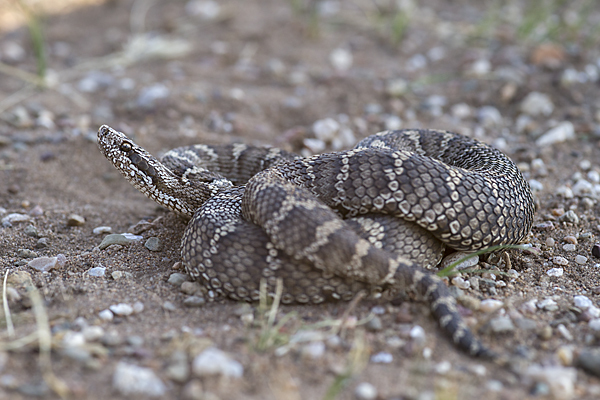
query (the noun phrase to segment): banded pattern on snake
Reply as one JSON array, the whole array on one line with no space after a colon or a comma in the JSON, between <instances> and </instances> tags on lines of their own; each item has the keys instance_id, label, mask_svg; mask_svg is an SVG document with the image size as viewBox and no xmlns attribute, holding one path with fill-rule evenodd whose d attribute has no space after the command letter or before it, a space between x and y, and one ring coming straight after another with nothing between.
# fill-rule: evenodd
<instances>
[{"instance_id":1,"label":"banded pattern on snake","mask_svg":"<svg viewBox=\"0 0 600 400\"><path fill-rule=\"evenodd\" d=\"M352 150L303 158L275 148L246 146L239 144L220 146L197 145L170 150L159 161L120 132L105 125L97 132L100 151L137 189L160 204L190 219L182 240L182 256L187 272L207 286L211 296L225 295L234 299L250 301L258 299L260 280L265 279L271 291L282 278L284 290L283 302L317 303L332 299L348 300L361 290L393 297L406 292L414 293L427 301L440 326L460 348L475 356L491 357L492 353L475 338L463 322L447 287L438 277L423 269L438 264L445 245L458 250L476 250L490 246L517 243L524 239L532 225L534 209L531 190L514 163L499 151L473 139L450 132L433 130L386 131L367 137Z\"/></svg>"}]
</instances>

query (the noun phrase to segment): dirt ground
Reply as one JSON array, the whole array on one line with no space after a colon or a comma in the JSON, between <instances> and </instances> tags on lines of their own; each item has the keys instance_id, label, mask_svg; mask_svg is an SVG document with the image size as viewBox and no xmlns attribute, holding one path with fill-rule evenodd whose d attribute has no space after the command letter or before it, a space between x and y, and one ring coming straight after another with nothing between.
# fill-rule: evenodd
<instances>
[{"instance_id":1,"label":"dirt ground","mask_svg":"<svg viewBox=\"0 0 600 400\"><path fill-rule=\"evenodd\" d=\"M11 333L5 313L0 321L0 398L141 398L232 399L439 399L596 398L600 395L597 309L600 292L600 261L591 251L600 238L598 173L600 169L600 79L600 8L593 2L539 2L415 1L189 1L112 1L66 8L50 7L42 17L47 68L47 88L35 87L35 44L24 25L3 31L0 44L0 274L8 277L6 295L15 331ZM279 307L274 327L269 327L260 308L223 299L202 304L193 286L172 282L181 270L179 242L186 223L138 193L98 152L95 134L101 123L125 132L156 156L184 144L238 142L275 145L304 154L352 147L355 141L386 128L428 127L459 131L501 148L518 164L534 188L538 208L530 237L531 251L510 251L510 262L491 260L478 266L503 271L462 274L470 288L456 289L466 320L485 344L511 359L505 367L471 358L457 351L438 329L423 303L393 305L364 300L353 306L346 303ZM195 357L211 346L220 349L244 368L241 378L200 372ZM154 221L134 243L98 248L107 232L94 234L95 227L110 227L112 233L132 232L142 221ZM342 127L328 140L319 140L312 124L328 117ZM28 266L33 258L65 256L49 273ZM101 311L122 303L134 306L133 314L104 319ZM118 383L124 365L144 367L149 374ZM17 21L6 16L20 13L17 2L2 7L2 21ZM567 136L544 143L540 138L555 127ZM163 247L151 252L144 244L149 237L158 237ZM501 300L500 308L485 313L484 299ZM40 351L49 335L52 349L49 363ZM528 107L527 97L538 92L547 96ZM312 341L300 342L302 328L314 336ZM27 287L31 280L41 296L39 302ZM46 314L51 334L43 335ZM590 302L575 302L574 296L585 296ZM343 330L328 326L344 320Z\"/></svg>"}]
</instances>

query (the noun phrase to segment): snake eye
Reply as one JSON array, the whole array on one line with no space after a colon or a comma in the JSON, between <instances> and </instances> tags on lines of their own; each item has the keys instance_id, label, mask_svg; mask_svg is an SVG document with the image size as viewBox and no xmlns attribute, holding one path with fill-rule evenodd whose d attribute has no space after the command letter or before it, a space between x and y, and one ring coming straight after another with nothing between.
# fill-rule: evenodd
<instances>
[{"instance_id":1,"label":"snake eye","mask_svg":"<svg viewBox=\"0 0 600 400\"><path fill-rule=\"evenodd\" d=\"M132 147L131 143L127 142L123 142L120 146L120 150L124 152L128 152L131 151Z\"/></svg>"}]
</instances>

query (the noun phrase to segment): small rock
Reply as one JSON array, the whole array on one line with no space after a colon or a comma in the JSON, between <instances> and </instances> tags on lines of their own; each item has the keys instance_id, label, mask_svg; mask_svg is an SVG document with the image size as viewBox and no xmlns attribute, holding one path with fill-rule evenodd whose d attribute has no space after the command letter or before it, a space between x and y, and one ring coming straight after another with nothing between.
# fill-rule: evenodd
<instances>
[{"instance_id":1,"label":"small rock","mask_svg":"<svg viewBox=\"0 0 600 400\"><path fill-rule=\"evenodd\" d=\"M576 382L577 373L575 368L556 366L550 366L530 365L525 371L525 375L537 382L542 382L548 385L553 396L558 399L569 399L573 398L575 393L574 386L575 380Z\"/></svg>"},{"instance_id":2,"label":"small rock","mask_svg":"<svg viewBox=\"0 0 600 400\"><path fill-rule=\"evenodd\" d=\"M133 309L131 305L124 303L118 303L120 304L112 305L109 308L110 312L111 311L116 315L123 316L127 316L132 314L133 313Z\"/></svg>"},{"instance_id":3,"label":"small rock","mask_svg":"<svg viewBox=\"0 0 600 400\"><path fill-rule=\"evenodd\" d=\"M39 239L38 240L35 247L39 249L48 247L49 243L48 238L43 237Z\"/></svg>"},{"instance_id":4,"label":"small rock","mask_svg":"<svg viewBox=\"0 0 600 400\"><path fill-rule=\"evenodd\" d=\"M563 245L563 250L567 252L571 252L576 251L576 245L568 243Z\"/></svg>"},{"instance_id":5,"label":"small rock","mask_svg":"<svg viewBox=\"0 0 600 400\"><path fill-rule=\"evenodd\" d=\"M480 310L487 313L491 313L496 311L502 307L503 307L504 303L502 301L493 299L486 299L482 301L481 300L480 309Z\"/></svg>"},{"instance_id":6,"label":"small rock","mask_svg":"<svg viewBox=\"0 0 600 400\"><path fill-rule=\"evenodd\" d=\"M198 296L190 296L183 300L183 302L184 306L192 308L195 307L200 307L204 305L206 300L202 297Z\"/></svg>"},{"instance_id":7,"label":"small rock","mask_svg":"<svg viewBox=\"0 0 600 400\"><path fill-rule=\"evenodd\" d=\"M554 229L555 227L552 221L545 221L541 223L534 226L534 229L541 231L549 231Z\"/></svg>"},{"instance_id":8,"label":"small rock","mask_svg":"<svg viewBox=\"0 0 600 400\"><path fill-rule=\"evenodd\" d=\"M452 264L464 258L467 258L463 261L462 261L453 268L456 270L460 270L474 266L476 266L479 262L479 257L471 253L463 252L455 252L444 258L440 266L442 269L446 268Z\"/></svg>"},{"instance_id":9,"label":"small rock","mask_svg":"<svg viewBox=\"0 0 600 400\"><path fill-rule=\"evenodd\" d=\"M493 332L498 333L508 332L513 331L515 327L510 317L506 316L501 316L496 318L495 318L490 321L490 327Z\"/></svg>"},{"instance_id":10,"label":"small rock","mask_svg":"<svg viewBox=\"0 0 600 400\"><path fill-rule=\"evenodd\" d=\"M600 258L600 244L594 244L591 251L592 255L596 258Z\"/></svg>"},{"instance_id":11,"label":"small rock","mask_svg":"<svg viewBox=\"0 0 600 400\"><path fill-rule=\"evenodd\" d=\"M400 97L408 91L409 87L408 83L405 79L397 78L391 80L387 82L386 89L387 94L393 97Z\"/></svg>"},{"instance_id":12,"label":"small rock","mask_svg":"<svg viewBox=\"0 0 600 400\"><path fill-rule=\"evenodd\" d=\"M39 236L38 232L35 226L31 225L28 225L25 229L24 233L28 236L35 238L38 238Z\"/></svg>"},{"instance_id":13,"label":"small rock","mask_svg":"<svg viewBox=\"0 0 600 400\"><path fill-rule=\"evenodd\" d=\"M238 362L230 358L229 355L218 349L213 347L209 347L193 359L192 368L194 374L199 377L217 375L239 378L243 375L243 366Z\"/></svg>"},{"instance_id":14,"label":"small rock","mask_svg":"<svg viewBox=\"0 0 600 400\"><path fill-rule=\"evenodd\" d=\"M326 347L324 341L312 341L301 347L300 352L301 357L306 360L306 359L315 360L322 358L325 353Z\"/></svg>"},{"instance_id":15,"label":"small rock","mask_svg":"<svg viewBox=\"0 0 600 400\"><path fill-rule=\"evenodd\" d=\"M520 108L522 112L531 116L548 116L554 111L554 106L551 99L549 95L542 93L533 91L529 93L521 103Z\"/></svg>"},{"instance_id":16,"label":"small rock","mask_svg":"<svg viewBox=\"0 0 600 400\"><path fill-rule=\"evenodd\" d=\"M170 96L170 90L163 84L158 83L151 86L142 88L137 98L136 102L138 107L146 109L152 109L156 107L159 103Z\"/></svg>"},{"instance_id":17,"label":"small rock","mask_svg":"<svg viewBox=\"0 0 600 400\"><path fill-rule=\"evenodd\" d=\"M18 252L18 256L21 258L34 258L38 256L38 255L35 251L28 249L19 249Z\"/></svg>"},{"instance_id":18,"label":"small rock","mask_svg":"<svg viewBox=\"0 0 600 400\"><path fill-rule=\"evenodd\" d=\"M189 364L188 366L187 356L185 352L181 350L175 350L171 355L171 359L166 371L167 376L171 379L177 382L181 383L185 382L189 379L190 371Z\"/></svg>"},{"instance_id":19,"label":"small rock","mask_svg":"<svg viewBox=\"0 0 600 400\"><path fill-rule=\"evenodd\" d=\"M576 225L580 224L579 223L579 218L576 213L572 210L568 210L564 215L559 218L559 221L562 221L572 223Z\"/></svg>"},{"instance_id":20,"label":"small rock","mask_svg":"<svg viewBox=\"0 0 600 400\"><path fill-rule=\"evenodd\" d=\"M108 234L112 232L112 228L108 226L100 226L93 229L93 234L97 235L102 234Z\"/></svg>"},{"instance_id":21,"label":"small rock","mask_svg":"<svg viewBox=\"0 0 600 400\"><path fill-rule=\"evenodd\" d=\"M573 349L569 346L562 346L557 350L556 354L558 358L563 366L572 366L574 357L573 353Z\"/></svg>"},{"instance_id":22,"label":"small rock","mask_svg":"<svg viewBox=\"0 0 600 400\"><path fill-rule=\"evenodd\" d=\"M584 349L580 352L579 356L575 362L576 366L597 377L600 377L600 350L596 349Z\"/></svg>"},{"instance_id":23,"label":"small rock","mask_svg":"<svg viewBox=\"0 0 600 400\"><path fill-rule=\"evenodd\" d=\"M564 266L568 265L568 260L561 256L555 256L557 257L553 257L552 260L553 264L557 265L561 265Z\"/></svg>"},{"instance_id":24,"label":"small rock","mask_svg":"<svg viewBox=\"0 0 600 400\"><path fill-rule=\"evenodd\" d=\"M140 301L135 301L132 307L134 313L137 314L141 313L144 309L145 308L144 304Z\"/></svg>"},{"instance_id":25,"label":"small rock","mask_svg":"<svg viewBox=\"0 0 600 400\"><path fill-rule=\"evenodd\" d=\"M537 307L544 310L549 311L554 311L558 310L558 307L557 302L550 298L547 298L542 301L537 303Z\"/></svg>"},{"instance_id":26,"label":"small rock","mask_svg":"<svg viewBox=\"0 0 600 400\"><path fill-rule=\"evenodd\" d=\"M371 363L387 364L391 363L393 360L393 355L390 353L385 352L381 352L379 353L373 354L370 359ZM404 343L401 339L397 338L403 343Z\"/></svg>"},{"instance_id":27,"label":"small rock","mask_svg":"<svg viewBox=\"0 0 600 400\"><path fill-rule=\"evenodd\" d=\"M482 106L478 111L478 118L482 125L486 128L491 128L499 126L502 126L503 122L502 116L500 112L496 107L490 106Z\"/></svg>"},{"instance_id":28,"label":"small rock","mask_svg":"<svg viewBox=\"0 0 600 400\"><path fill-rule=\"evenodd\" d=\"M85 224L85 218L77 214L70 214L67 218L67 225L70 226L81 226Z\"/></svg>"},{"instance_id":29,"label":"small rock","mask_svg":"<svg viewBox=\"0 0 600 400\"><path fill-rule=\"evenodd\" d=\"M83 336L86 341L91 342L96 341L103 337L105 333L103 328L99 326L88 326L83 328L81 332Z\"/></svg>"},{"instance_id":30,"label":"small rock","mask_svg":"<svg viewBox=\"0 0 600 400\"><path fill-rule=\"evenodd\" d=\"M123 362L118 362L114 372L112 381L113 387L123 395L142 395L156 397L165 395L167 389L163 382L156 375L152 369L141 367Z\"/></svg>"},{"instance_id":31,"label":"small rock","mask_svg":"<svg viewBox=\"0 0 600 400\"><path fill-rule=\"evenodd\" d=\"M38 271L42 272L46 272L50 271L56 267L58 259L57 257L38 257L28 262L28 266Z\"/></svg>"},{"instance_id":32,"label":"small rock","mask_svg":"<svg viewBox=\"0 0 600 400\"><path fill-rule=\"evenodd\" d=\"M586 257L582 255L577 255L575 258L575 262L580 265L585 265L587 262L588 261L587 257Z\"/></svg>"},{"instance_id":33,"label":"small rock","mask_svg":"<svg viewBox=\"0 0 600 400\"><path fill-rule=\"evenodd\" d=\"M102 250L112 245L119 245L124 246L129 245L132 241L124 236L120 234L110 234L105 237L104 238L99 246L98 246L100 250Z\"/></svg>"},{"instance_id":34,"label":"small rock","mask_svg":"<svg viewBox=\"0 0 600 400\"><path fill-rule=\"evenodd\" d=\"M560 324L557 326L557 330L563 337L563 338L569 341L573 341L573 337L569 330L566 328L564 324Z\"/></svg>"},{"instance_id":35,"label":"small rock","mask_svg":"<svg viewBox=\"0 0 600 400\"><path fill-rule=\"evenodd\" d=\"M377 390L372 384L365 382L360 382L356 387L354 393L357 400L373 400L377 398L378 394Z\"/></svg>"},{"instance_id":36,"label":"small rock","mask_svg":"<svg viewBox=\"0 0 600 400\"><path fill-rule=\"evenodd\" d=\"M381 331L383 328L383 324L381 320L378 316L375 316L369 320L366 324L366 329L370 331Z\"/></svg>"},{"instance_id":37,"label":"small rock","mask_svg":"<svg viewBox=\"0 0 600 400\"><path fill-rule=\"evenodd\" d=\"M330 143L335 138L337 134L340 129L340 124L335 119L331 118L326 118L319 120L315 121L312 128L316 138L320 140L325 143Z\"/></svg>"},{"instance_id":38,"label":"small rock","mask_svg":"<svg viewBox=\"0 0 600 400\"><path fill-rule=\"evenodd\" d=\"M589 328L595 331L600 331L600 318L597 318L590 320L588 323Z\"/></svg>"},{"instance_id":39,"label":"small rock","mask_svg":"<svg viewBox=\"0 0 600 400\"><path fill-rule=\"evenodd\" d=\"M416 325L411 328L411 329L409 333L409 336L414 340L419 343L420 343L424 342L425 338L425 331L421 326L417 325Z\"/></svg>"},{"instance_id":40,"label":"small rock","mask_svg":"<svg viewBox=\"0 0 600 400\"><path fill-rule=\"evenodd\" d=\"M460 103L453 105L451 108L451 113L453 117L460 119L464 119L469 117L472 115L472 111L469 105L465 103Z\"/></svg>"},{"instance_id":41,"label":"small rock","mask_svg":"<svg viewBox=\"0 0 600 400\"><path fill-rule=\"evenodd\" d=\"M151 251L158 252L162 250L162 243L158 237L150 237L145 243L144 245L147 249Z\"/></svg>"},{"instance_id":42,"label":"small rock","mask_svg":"<svg viewBox=\"0 0 600 400\"><path fill-rule=\"evenodd\" d=\"M453 285L463 290L466 290L470 288L470 282L461 277L454 277L451 282L452 282Z\"/></svg>"},{"instance_id":43,"label":"small rock","mask_svg":"<svg viewBox=\"0 0 600 400\"><path fill-rule=\"evenodd\" d=\"M559 124L555 127L551 129L541 136L535 142L537 146L541 147L546 146L557 143L563 142L575 138L575 132L574 125L569 121L564 121Z\"/></svg>"},{"instance_id":44,"label":"small rock","mask_svg":"<svg viewBox=\"0 0 600 400\"><path fill-rule=\"evenodd\" d=\"M106 268L107 267L92 267L94 268L90 268L87 272L89 276L97 277L101 277L105 276Z\"/></svg>"},{"instance_id":45,"label":"small rock","mask_svg":"<svg viewBox=\"0 0 600 400\"><path fill-rule=\"evenodd\" d=\"M109 309L105 309L105 310L99 312L99 315L98 313L99 318L105 321L112 321L114 317L114 314Z\"/></svg>"},{"instance_id":46,"label":"small rock","mask_svg":"<svg viewBox=\"0 0 600 400\"><path fill-rule=\"evenodd\" d=\"M189 277L187 274L179 273L175 272L177 273L172 273L169 277L167 282L175 286L181 286L183 282L188 281L189 281Z\"/></svg>"},{"instance_id":47,"label":"small rock","mask_svg":"<svg viewBox=\"0 0 600 400\"><path fill-rule=\"evenodd\" d=\"M2 218L2 225L5 226L9 226L14 223L17 223L30 221L31 217L29 215L16 213L12 213Z\"/></svg>"},{"instance_id":48,"label":"small rock","mask_svg":"<svg viewBox=\"0 0 600 400\"><path fill-rule=\"evenodd\" d=\"M336 71L343 72L349 70L353 63L353 56L349 49L342 48L336 48L330 53L329 60Z\"/></svg>"},{"instance_id":49,"label":"small rock","mask_svg":"<svg viewBox=\"0 0 600 400\"><path fill-rule=\"evenodd\" d=\"M574 305L582 310L586 310L592 306L593 306L593 304L591 300L587 297L582 295L577 295L575 296L574 297Z\"/></svg>"},{"instance_id":50,"label":"small rock","mask_svg":"<svg viewBox=\"0 0 600 400\"><path fill-rule=\"evenodd\" d=\"M177 306L173 303L169 301L165 301L162 306L163 308L164 309L168 311L175 311L177 310Z\"/></svg>"}]
</instances>

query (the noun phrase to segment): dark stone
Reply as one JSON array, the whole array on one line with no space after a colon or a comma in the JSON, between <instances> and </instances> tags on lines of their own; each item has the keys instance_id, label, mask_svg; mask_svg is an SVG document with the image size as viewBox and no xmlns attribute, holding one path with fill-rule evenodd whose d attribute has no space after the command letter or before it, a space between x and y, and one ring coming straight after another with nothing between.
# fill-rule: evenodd
<instances>
[{"instance_id":1,"label":"dark stone","mask_svg":"<svg viewBox=\"0 0 600 400\"><path fill-rule=\"evenodd\" d=\"M580 354L575 363L576 366L591 374L595 376L600 377L600 351L597 349L584 349Z\"/></svg>"},{"instance_id":2,"label":"dark stone","mask_svg":"<svg viewBox=\"0 0 600 400\"><path fill-rule=\"evenodd\" d=\"M597 258L600 258L600 244L596 243L598 244L594 244L591 251L592 255Z\"/></svg>"}]
</instances>

